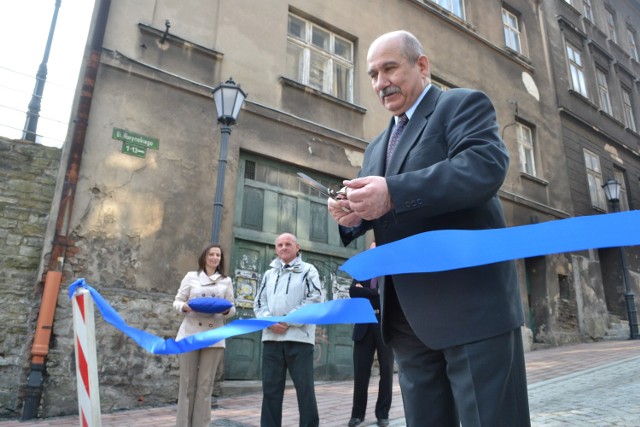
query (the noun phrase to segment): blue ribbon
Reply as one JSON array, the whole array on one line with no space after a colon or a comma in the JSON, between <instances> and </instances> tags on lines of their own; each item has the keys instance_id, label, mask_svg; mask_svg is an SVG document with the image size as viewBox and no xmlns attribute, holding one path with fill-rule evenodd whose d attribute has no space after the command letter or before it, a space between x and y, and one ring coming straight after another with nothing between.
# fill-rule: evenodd
<instances>
[{"instance_id":1,"label":"blue ribbon","mask_svg":"<svg viewBox=\"0 0 640 427\"><path fill-rule=\"evenodd\" d=\"M394 274L435 272L483 265L503 261L557 253L570 252L598 248L640 245L640 211L628 211L617 213L577 217L531 225L485 230L439 230L422 233L363 252L347 260L340 268L359 280Z\"/></svg>"},{"instance_id":2,"label":"blue ribbon","mask_svg":"<svg viewBox=\"0 0 640 427\"><path fill-rule=\"evenodd\" d=\"M376 323L377 321L371 305L367 299L359 298L334 300L322 303L306 305L286 316L276 316L265 318L243 319L235 320L224 326L208 331L189 336L181 340L169 339L163 339L147 332L129 326L108 302L93 288L85 283L85 279L78 279L69 286L69 300L79 287L87 289L93 298L95 303L105 320L134 340L140 346L149 352L155 354L177 354L207 347L224 339L261 330L274 324L280 322L312 324L365 323Z\"/></svg>"},{"instance_id":3,"label":"blue ribbon","mask_svg":"<svg viewBox=\"0 0 640 427\"><path fill-rule=\"evenodd\" d=\"M359 280L394 274L435 272L476 266L514 259L599 248L638 245L640 241L640 210L619 213L571 218L524 226L485 230L439 230L419 234L363 252L349 259L340 268ZM154 354L176 354L207 347L223 339L260 330L278 322L317 324L358 323L376 323L375 315L368 300L360 298L337 300L305 306L287 316L236 320L222 327L190 336L178 341L161 338L129 326L97 291L85 283L84 279L79 279L69 286L69 299L79 286L88 289L104 319L126 334L147 351Z\"/></svg>"}]
</instances>

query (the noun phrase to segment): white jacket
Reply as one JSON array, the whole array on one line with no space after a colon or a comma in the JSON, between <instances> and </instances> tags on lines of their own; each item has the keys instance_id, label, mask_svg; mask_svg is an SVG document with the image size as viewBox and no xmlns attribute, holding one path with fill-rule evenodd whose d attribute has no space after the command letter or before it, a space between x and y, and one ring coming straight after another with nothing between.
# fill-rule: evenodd
<instances>
[{"instance_id":1,"label":"white jacket","mask_svg":"<svg viewBox=\"0 0 640 427\"><path fill-rule=\"evenodd\" d=\"M183 279L173 304L174 309L179 313L185 315L176 337L176 341L180 340L191 335L220 327L224 325L224 320L231 317L236 313L232 281L229 277L222 277L219 273L215 273L210 277L204 272L190 271ZM212 314L193 311L185 313L182 310L185 304L191 299L200 297L212 297L223 298L234 304L230 309L228 313L224 315L220 313ZM225 347L225 341L221 340L210 347Z\"/></svg>"},{"instance_id":2,"label":"white jacket","mask_svg":"<svg viewBox=\"0 0 640 427\"><path fill-rule=\"evenodd\" d=\"M322 287L317 269L313 265L303 262L298 255L285 269L284 263L277 257L270 265L271 269L264 274L254 301L254 312L257 317L284 316L297 310L305 305L322 302ZM262 341L292 341L315 344L315 324L301 324L289 323L289 328L285 334L277 334L268 329L264 329L262 335Z\"/></svg>"}]
</instances>

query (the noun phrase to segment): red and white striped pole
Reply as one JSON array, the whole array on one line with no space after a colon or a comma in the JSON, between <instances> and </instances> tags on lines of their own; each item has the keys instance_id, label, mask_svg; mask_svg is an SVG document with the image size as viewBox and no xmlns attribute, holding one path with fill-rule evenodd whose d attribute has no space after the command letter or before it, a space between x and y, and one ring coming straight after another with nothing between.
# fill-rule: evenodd
<instances>
[{"instance_id":1,"label":"red and white striped pole","mask_svg":"<svg viewBox=\"0 0 640 427\"><path fill-rule=\"evenodd\" d=\"M78 287L74 294L72 299L74 326L76 370L80 427L101 427L101 418L97 363L96 348L93 298L87 289Z\"/></svg>"}]
</instances>

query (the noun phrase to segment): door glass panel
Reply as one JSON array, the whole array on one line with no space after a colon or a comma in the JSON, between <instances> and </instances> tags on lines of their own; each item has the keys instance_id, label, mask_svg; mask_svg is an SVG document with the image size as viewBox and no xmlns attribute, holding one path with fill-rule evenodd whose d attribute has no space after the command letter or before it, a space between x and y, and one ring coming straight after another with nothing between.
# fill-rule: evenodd
<instances>
[{"instance_id":1,"label":"door glass panel","mask_svg":"<svg viewBox=\"0 0 640 427\"><path fill-rule=\"evenodd\" d=\"M297 198L280 194L278 196L278 233L282 233L287 232L296 235L297 233Z\"/></svg>"},{"instance_id":2,"label":"door glass panel","mask_svg":"<svg viewBox=\"0 0 640 427\"><path fill-rule=\"evenodd\" d=\"M311 210L310 233L311 240L327 243L328 239L328 212L326 204L322 204L311 201L310 206Z\"/></svg>"},{"instance_id":3,"label":"door glass panel","mask_svg":"<svg viewBox=\"0 0 640 427\"><path fill-rule=\"evenodd\" d=\"M254 230L262 231L263 225L264 195L262 190L247 186L244 188L243 197L242 226Z\"/></svg>"}]
</instances>

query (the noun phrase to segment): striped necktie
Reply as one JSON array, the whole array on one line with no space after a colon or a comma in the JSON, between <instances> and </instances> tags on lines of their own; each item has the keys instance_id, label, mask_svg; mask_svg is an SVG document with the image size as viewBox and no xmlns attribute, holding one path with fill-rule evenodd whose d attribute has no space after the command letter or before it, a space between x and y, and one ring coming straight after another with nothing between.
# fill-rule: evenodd
<instances>
[{"instance_id":1,"label":"striped necktie","mask_svg":"<svg viewBox=\"0 0 640 427\"><path fill-rule=\"evenodd\" d=\"M398 142L405 127L409 120L405 113L401 114L403 115L398 116L398 120L393 130L390 138L388 143L386 161L386 165L388 165Z\"/></svg>"}]
</instances>

